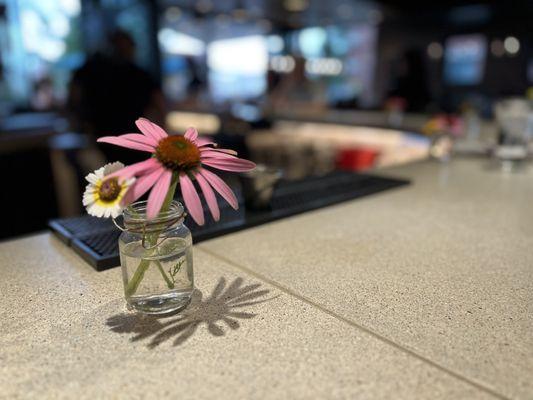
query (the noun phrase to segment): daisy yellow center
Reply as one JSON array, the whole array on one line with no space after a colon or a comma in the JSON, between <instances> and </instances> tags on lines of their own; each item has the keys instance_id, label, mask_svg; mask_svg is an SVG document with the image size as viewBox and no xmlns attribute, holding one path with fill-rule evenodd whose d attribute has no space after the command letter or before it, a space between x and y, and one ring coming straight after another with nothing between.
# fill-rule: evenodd
<instances>
[{"instance_id":1,"label":"daisy yellow center","mask_svg":"<svg viewBox=\"0 0 533 400\"><path fill-rule=\"evenodd\" d=\"M186 171L195 168L200 165L200 152L197 146L193 142L182 136L168 136L160 141L156 149L155 156L166 168L178 171Z\"/></svg>"},{"instance_id":2,"label":"daisy yellow center","mask_svg":"<svg viewBox=\"0 0 533 400\"><path fill-rule=\"evenodd\" d=\"M104 181L100 186L98 190L99 199L105 202L112 202L117 199L120 194L121 190L121 186L119 183L117 178L111 178Z\"/></svg>"}]
</instances>

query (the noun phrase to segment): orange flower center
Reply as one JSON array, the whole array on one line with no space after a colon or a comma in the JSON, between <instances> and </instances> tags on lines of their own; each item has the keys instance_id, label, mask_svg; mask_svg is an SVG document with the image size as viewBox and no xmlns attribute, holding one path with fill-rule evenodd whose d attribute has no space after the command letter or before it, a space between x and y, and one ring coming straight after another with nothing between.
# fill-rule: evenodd
<instances>
[{"instance_id":1,"label":"orange flower center","mask_svg":"<svg viewBox=\"0 0 533 400\"><path fill-rule=\"evenodd\" d=\"M186 171L198 167L200 164L200 152L198 148L194 143L182 136L168 136L160 141L156 149L155 156L166 168L178 171Z\"/></svg>"},{"instance_id":2,"label":"orange flower center","mask_svg":"<svg viewBox=\"0 0 533 400\"><path fill-rule=\"evenodd\" d=\"M98 192L99 197L101 201L108 202L112 202L117 199L121 191L121 187L119 183L117 178L111 178L104 181L100 186Z\"/></svg>"}]
</instances>

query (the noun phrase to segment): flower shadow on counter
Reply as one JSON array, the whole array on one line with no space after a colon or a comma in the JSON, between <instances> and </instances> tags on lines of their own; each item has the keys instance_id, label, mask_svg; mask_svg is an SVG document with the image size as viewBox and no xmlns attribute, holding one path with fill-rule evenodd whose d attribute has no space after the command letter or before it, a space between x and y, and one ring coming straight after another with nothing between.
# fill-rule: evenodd
<instances>
[{"instance_id":1,"label":"flower shadow on counter","mask_svg":"<svg viewBox=\"0 0 533 400\"><path fill-rule=\"evenodd\" d=\"M186 342L198 329L202 324L206 325L208 331L214 336L225 336L224 323L229 329L236 330L241 326L239 320L252 319L257 315L243 309L278 297L264 298L270 291L266 289L260 289L261 285L256 283L243 286L243 278L237 278L228 285L225 278L221 277L210 296L204 299L201 291L195 290L193 294L191 303L188 308L181 313L172 317L161 317L130 313L123 313L112 316L107 320L107 324L113 332L122 333L130 333L135 335L130 340L134 342L151 338L147 346L152 349L166 341L174 338L173 345L178 346Z\"/></svg>"}]
</instances>

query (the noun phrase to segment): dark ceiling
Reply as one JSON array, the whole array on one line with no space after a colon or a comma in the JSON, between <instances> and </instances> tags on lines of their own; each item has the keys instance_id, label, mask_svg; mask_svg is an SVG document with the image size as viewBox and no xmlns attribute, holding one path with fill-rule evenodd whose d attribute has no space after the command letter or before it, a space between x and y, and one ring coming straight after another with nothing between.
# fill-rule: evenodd
<instances>
[{"instance_id":1,"label":"dark ceiling","mask_svg":"<svg viewBox=\"0 0 533 400\"><path fill-rule=\"evenodd\" d=\"M530 22L533 18L533 0L510 0L504 1L488 0L480 1L458 0L313 0L159 0L163 6L175 5L198 18L215 17L222 15L235 19L247 19L251 20L268 19L277 29L291 29L305 26L335 24L347 24L360 21L379 23L397 24L416 29L427 29L440 30L444 28L457 29L495 29L520 31L526 34L530 32Z\"/></svg>"}]
</instances>

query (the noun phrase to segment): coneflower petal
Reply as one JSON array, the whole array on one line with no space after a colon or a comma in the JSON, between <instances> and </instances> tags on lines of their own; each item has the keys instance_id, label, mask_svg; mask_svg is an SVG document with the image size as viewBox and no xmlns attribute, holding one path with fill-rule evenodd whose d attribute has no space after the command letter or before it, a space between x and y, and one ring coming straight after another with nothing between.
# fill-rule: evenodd
<instances>
[{"instance_id":1,"label":"coneflower petal","mask_svg":"<svg viewBox=\"0 0 533 400\"><path fill-rule=\"evenodd\" d=\"M105 177L106 179L116 177L118 177L123 180L127 179L142 173L148 173L157 168L164 168L155 158L148 158L150 159L140 162L136 163L121 169Z\"/></svg>"},{"instance_id":2,"label":"coneflower petal","mask_svg":"<svg viewBox=\"0 0 533 400\"><path fill-rule=\"evenodd\" d=\"M145 118L140 118L135 121L136 125L143 134L147 136L152 138L158 142L169 135L161 127Z\"/></svg>"},{"instance_id":3,"label":"coneflower petal","mask_svg":"<svg viewBox=\"0 0 533 400\"><path fill-rule=\"evenodd\" d=\"M118 136L118 137L126 139L150 146L155 147L153 148L157 147L158 143L154 138L144 135L136 133L127 133L129 134L125 134Z\"/></svg>"},{"instance_id":4,"label":"coneflower petal","mask_svg":"<svg viewBox=\"0 0 533 400\"><path fill-rule=\"evenodd\" d=\"M172 171L164 169L160 178L156 182L152 189L148 198L147 207L147 219L152 219L156 217L161 209L169 189L172 178Z\"/></svg>"},{"instance_id":5,"label":"coneflower petal","mask_svg":"<svg viewBox=\"0 0 533 400\"><path fill-rule=\"evenodd\" d=\"M190 179L185 173L181 173L179 181L184 202L186 206L188 211L194 220L198 225L202 225L205 223L203 211L200 199L192 181Z\"/></svg>"},{"instance_id":6,"label":"coneflower petal","mask_svg":"<svg viewBox=\"0 0 533 400\"><path fill-rule=\"evenodd\" d=\"M199 137L195 140L196 145L200 147L207 146L211 146L209 145L215 146L216 144L216 143L207 138Z\"/></svg>"},{"instance_id":7,"label":"coneflower petal","mask_svg":"<svg viewBox=\"0 0 533 400\"><path fill-rule=\"evenodd\" d=\"M142 151L146 151L152 153L154 152L154 148L151 146L134 141L130 140L120 137L110 136L102 137L96 140L101 143L107 143L127 148Z\"/></svg>"},{"instance_id":8,"label":"coneflower petal","mask_svg":"<svg viewBox=\"0 0 533 400\"><path fill-rule=\"evenodd\" d=\"M137 180L127 192L121 202L122 206L127 206L138 199L142 196L151 188L152 188L164 171L164 168L159 168L151 172L138 178Z\"/></svg>"},{"instance_id":9,"label":"coneflower petal","mask_svg":"<svg viewBox=\"0 0 533 400\"><path fill-rule=\"evenodd\" d=\"M207 150L200 150L201 154L201 158L207 158L224 159L228 159L233 160L238 159L235 154L229 154L225 152L218 151L214 149L211 149Z\"/></svg>"},{"instance_id":10,"label":"coneflower petal","mask_svg":"<svg viewBox=\"0 0 533 400\"><path fill-rule=\"evenodd\" d=\"M231 189L222 179L212 172L202 168L198 170L199 174L204 177L213 188L230 204L230 206L236 210L238 209L238 203L237 199L235 195Z\"/></svg>"},{"instance_id":11,"label":"coneflower petal","mask_svg":"<svg viewBox=\"0 0 533 400\"><path fill-rule=\"evenodd\" d=\"M228 171L235 172L245 172L254 169L256 165L252 162L247 160L236 158L232 160L226 159L222 160L217 158L202 158L201 160L202 164L215 168Z\"/></svg>"},{"instance_id":12,"label":"coneflower petal","mask_svg":"<svg viewBox=\"0 0 533 400\"><path fill-rule=\"evenodd\" d=\"M203 176L198 173L193 173L203 193L212 216L215 221L218 221L220 218L220 212L216 198L215 194L207 181Z\"/></svg>"},{"instance_id":13,"label":"coneflower petal","mask_svg":"<svg viewBox=\"0 0 533 400\"><path fill-rule=\"evenodd\" d=\"M198 133L196 129L192 127L191 127L187 129L184 135L184 137L191 141L195 142L198 137Z\"/></svg>"},{"instance_id":14,"label":"coneflower petal","mask_svg":"<svg viewBox=\"0 0 533 400\"><path fill-rule=\"evenodd\" d=\"M208 152L213 151L211 152L216 152L229 154L232 155L236 156L239 154L235 151L230 149L224 149L205 147L201 147L200 150L201 153Z\"/></svg>"}]
</instances>

